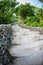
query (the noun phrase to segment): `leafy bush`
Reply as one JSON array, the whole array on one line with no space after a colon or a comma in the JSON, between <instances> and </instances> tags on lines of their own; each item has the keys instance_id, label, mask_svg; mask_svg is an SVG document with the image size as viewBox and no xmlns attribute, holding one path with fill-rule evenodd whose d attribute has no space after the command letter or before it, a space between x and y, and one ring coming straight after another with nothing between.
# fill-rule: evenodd
<instances>
[{"instance_id":1,"label":"leafy bush","mask_svg":"<svg viewBox=\"0 0 43 65\"><path fill-rule=\"evenodd\" d=\"M31 26L36 26L37 27L39 23L40 23L38 18L34 17L27 17L26 21L26 25Z\"/></svg>"},{"instance_id":2,"label":"leafy bush","mask_svg":"<svg viewBox=\"0 0 43 65\"><path fill-rule=\"evenodd\" d=\"M17 5L16 0L3 0L1 1L0 2L0 24L5 24L14 22L15 18L16 17L12 15L14 14L16 9L15 6Z\"/></svg>"}]
</instances>

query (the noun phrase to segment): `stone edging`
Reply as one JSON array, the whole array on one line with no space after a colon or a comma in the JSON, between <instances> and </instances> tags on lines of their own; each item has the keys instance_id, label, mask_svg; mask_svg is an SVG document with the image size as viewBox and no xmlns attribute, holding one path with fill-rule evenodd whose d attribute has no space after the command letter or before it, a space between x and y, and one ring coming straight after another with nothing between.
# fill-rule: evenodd
<instances>
[{"instance_id":1,"label":"stone edging","mask_svg":"<svg viewBox=\"0 0 43 65\"><path fill-rule=\"evenodd\" d=\"M18 24L19 26L23 28L30 29L32 31L39 31L41 35L42 33L43 35L43 28L37 27L35 27L23 25L19 23L19 24L16 22L12 24L1 24L0 27L3 26L9 26L7 27L12 26Z\"/></svg>"},{"instance_id":2,"label":"stone edging","mask_svg":"<svg viewBox=\"0 0 43 65\"><path fill-rule=\"evenodd\" d=\"M39 31L41 35L42 33L43 35L43 28L37 27L27 26L20 24L18 25L23 28L30 29L32 31Z\"/></svg>"}]
</instances>

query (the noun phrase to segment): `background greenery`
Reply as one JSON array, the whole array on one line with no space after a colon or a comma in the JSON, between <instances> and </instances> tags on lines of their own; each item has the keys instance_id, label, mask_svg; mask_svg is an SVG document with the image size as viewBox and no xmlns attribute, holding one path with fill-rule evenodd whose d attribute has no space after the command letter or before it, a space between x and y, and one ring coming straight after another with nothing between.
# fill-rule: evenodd
<instances>
[{"instance_id":1,"label":"background greenery","mask_svg":"<svg viewBox=\"0 0 43 65\"><path fill-rule=\"evenodd\" d=\"M37 8L39 7L32 6L28 3L19 5L18 1L17 3L16 0L1 0L0 3L0 24L7 24L11 23L18 22L22 24L24 24L28 26L37 26L35 27L39 26L37 27L43 27L43 7L41 8Z\"/></svg>"},{"instance_id":2,"label":"background greenery","mask_svg":"<svg viewBox=\"0 0 43 65\"><path fill-rule=\"evenodd\" d=\"M1 0L0 3L0 24L1 24L5 23L3 24L10 23L14 22L15 18L15 14L14 16L15 12L15 9L17 8L15 8L18 3L17 4L16 0Z\"/></svg>"}]
</instances>

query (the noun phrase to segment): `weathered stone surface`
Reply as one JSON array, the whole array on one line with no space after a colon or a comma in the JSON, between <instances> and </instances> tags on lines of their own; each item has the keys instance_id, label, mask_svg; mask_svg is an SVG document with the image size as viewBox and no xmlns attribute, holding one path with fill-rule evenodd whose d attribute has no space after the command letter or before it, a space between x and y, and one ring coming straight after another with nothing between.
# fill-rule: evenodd
<instances>
[{"instance_id":1,"label":"weathered stone surface","mask_svg":"<svg viewBox=\"0 0 43 65\"><path fill-rule=\"evenodd\" d=\"M9 49L11 55L15 57L15 56L19 58L17 58L15 59L13 65L42 65L43 63L43 35L42 33L41 35L39 30L35 30L34 28L34 30L31 28L32 29L28 28L30 29L24 28L22 27L17 24L16 25L12 25L13 32L12 37L12 41L11 41L13 46ZM37 29L37 28L36 27L36 29Z\"/></svg>"},{"instance_id":2,"label":"weathered stone surface","mask_svg":"<svg viewBox=\"0 0 43 65\"><path fill-rule=\"evenodd\" d=\"M4 38L5 37L5 40L6 40L6 37L8 39L10 37L11 39L10 41L11 41L12 44L12 46L9 48L9 52L12 56L14 56L14 57L19 57L14 60L14 63L12 65L43 65L43 28L33 28L31 27L31 28L29 28L28 27L26 28L21 26L21 25L18 24L13 24L13 25L11 25L9 24L9 25L7 25L7 29L6 29L6 25L0 25L0 39ZM4 33L1 32L1 29L3 29L3 31ZM7 30L8 30L8 32L10 31L10 33L7 34ZM6 32L5 32L5 29L6 29ZM4 37L3 37L3 34L4 34ZM8 29L10 27L10 29ZM6 36L6 34L8 35ZM9 30L12 29L12 30ZM4 27L3 27L4 26ZM11 26L11 27L10 26ZM13 33L12 33L13 32ZM41 33L41 34L40 33ZM12 35L11 35L12 34Z\"/></svg>"},{"instance_id":3,"label":"weathered stone surface","mask_svg":"<svg viewBox=\"0 0 43 65\"><path fill-rule=\"evenodd\" d=\"M10 60L10 55L8 51L8 47L10 44L11 32L12 32L11 29L11 25L6 25L2 24L4 25L0 25L0 63L2 63L4 65L6 65ZM0 65L1 65L2 64L0 64Z\"/></svg>"}]
</instances>

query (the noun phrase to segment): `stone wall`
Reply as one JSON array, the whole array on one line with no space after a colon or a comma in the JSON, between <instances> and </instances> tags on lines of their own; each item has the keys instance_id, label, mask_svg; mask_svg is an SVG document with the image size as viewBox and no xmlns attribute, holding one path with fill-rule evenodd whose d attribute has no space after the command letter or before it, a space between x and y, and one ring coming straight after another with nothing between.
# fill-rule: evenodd
<instances>
[{"instance_id":1,"label":"stone wall","mask_svg":"<svg viewBox=\"0 0 43 65\"><path fill-rule=\"evenodd\" d=\"M14 60L14 64L13 65L43 65L43 34L42 34L43 32L41 33L41 31L40 30L43 30L40 28L37 29L37 27L35 28L35 27L33 28L33 27L28 27L23 25L21 26L21 24L18 24L16 23L12 25L12 30L13 30L13 33L11 38L12 38L12 41L11 41L13 45L12 45L12 47L9 49L9 51L12 56L16 57L16 59ZM41 34L40 33L41 33Z\"/></svg>"},{"instance_id":2,"label":"stone wall","mask_svg":"<svg viewBox=\"0 0 43 65\"><path fill-rule=\"evenodd\" d=\"M39 27L37 27L27 26L20 24L18 25L23 28L30 29L32 31L39 31L41 35L42 33L43 35L43 28Z\"/></svg>"},{"instance_id":3,"label":"stone wall","mask_svg":"<svg viewBox=\"0 0 43 65\"><path fill-rule=\"evenodd\" d=\"M9 63L10 59L11 61L10 56L11 58L10 53L8 49L10 49L7 47L9 47L11 43L11 39L12 31L11 24L6 25L2 24L1 26L0 24L0 63L2 63L3 65L7 65L5 64ZM7 58L7 59L6 60L6 58ZM3 61L3 59L4 59L4 60ZM1 65L2 64L0 64L0 65Z\"/></svg>"},{"instance_id":4,"label":"stone wall","mask_svg":"<svg viewBox=\"0 0 43 65\"><path fill-rule=\"evenodd\" d=\"M11 47L8 49L10 54L14 57L18 57L18 58L14 60L14 64L12 65L43 65L42 62L43 64L43 28L33 27L26 26L16 23L12 24L4 25L0 25L0 44L4 44L7 40L7 43L12 43L12 47ZM4 42L3 40L4 38ZM41 33L41 34L40 35L40 33ZM10 41L9 42L9 40L10 40Z\"/></svg>"},{"instance_id":5,"label":"stone wall","mask_svg":"<svg viewBox=\"0 0 43 65\"><path fill-rule=\"evenodd\" d=\"M2 24L1 26L0 24L0 45L6 43L4 42L9 43L10 41L8 40L10 40L12 32L11 29L11 25L10 24L6 25Z\"/></svg>"}]
</instances>

